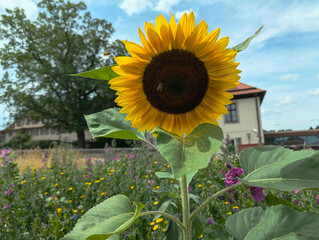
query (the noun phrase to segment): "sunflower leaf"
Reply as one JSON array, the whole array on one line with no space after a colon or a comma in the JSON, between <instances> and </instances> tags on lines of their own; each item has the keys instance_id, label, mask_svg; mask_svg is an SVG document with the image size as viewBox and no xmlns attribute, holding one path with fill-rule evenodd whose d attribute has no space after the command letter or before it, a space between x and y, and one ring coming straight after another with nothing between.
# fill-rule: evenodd
<instances>
[{"instance_id":1,"label":"sunflower leaf","mask_svg":"<svg viewBox=\"0 0 319 240\"><path fill-rule=\"evenodd\" d=\"M261 207L255 208L251 208L243 210L229 217L226 221L226 230L238 240L262 240L275 239L280 240L317 239L319 232L318 224L319 220L319 213L307 212L300 212L281 205L277 205L267 208L264 211Z\"/></svg>"},{"instance_id":2,"label":"sunflower leaf","mask_svg":"<svg viewBox=\"0 0 319 240\"><path fill-rule=\"evenodd\" d=\"M253 38L254 38L259 34L263 27L263 26L261 27L256 31L254 35L251 36L241 43L231 48L232 49L237 50L239 52L245 50L249 45Z\"/></svg>"},{"instance_id":3,"label":"sunflower leaf","mask_svg":"<svg viewBox=\"0 0 319 240\"><path fill-rule=\"evenodd\" d=\"M125 121L126 114L120 113L120 108L110 108L103 111L89 115L84 115L87 122L89 129L91 133L94 138L100 137L104 137L122 139L138 140L145 141L143 133L137 131L137 129L132 127L129 121Z\"/></svg>"},{"instance_id":4,"label":"sunflower leaf","mask_svg":"<svg viewBox=\"0 0 319 240\"><path fill-rule=\"evenodd\" d=\"M179 178L174 178L174 175L172 173L166 172L155 172L155 174L156 174L158 178L171 179L179 180L177 179ZM188 186L194 176L197 172L197 170L192 172L191 172L187 174L186 175L187 186Z\"/></svg>"},{"instance_id":5,"label":"sunflower leaf","mask_svg":"<svg viewBox=\"0 0 319 240\"><path fill-rule=\"evenodd\" d=\"M80 218L71 232L67 234L64 238L66 240L83 240L87 239L89 240L93 239L102 240L110 238L111 239L116 239L116 237L112 237L117 234L124 231L131 226L136 219L140 214L140 210L145 206L142 204L134 202L135 209L126 196L122 195L116 195L101 203L92 208L84 215Z\"/></svg>"},{"instance_id":6,"label":"sunflower leaf","mask_svg":"<svg viewBox=\"0 0 319 240\"><path fill-rule=\"evenodd\" d=\"M310 150L295 151L281 147L273 146L267 146L263 147L254 147L243 150L240 154L240 163L244 171L245 175L243 182L251 186L273 188L286 191L292 191L313 188L319 188L319 152L317 152Z\"/></svg>"},{"instance_id":7,"label":"sunflower leaf","mask_svg":"<svg viewBox=\"0 0 319 240\"><path fill-rule=\"evenodd\" d=\"M156 139L158 149L162 156L170 163L172 170L174 178L178 178L186 174L194 175L193 172L206 167L209 163L212 155L214 153L218 150L222 143L223 135L221 128L215 125L207 123L203 123L196 127L186 138L182 138L176 135L159 128L153 131L158 135Z\"/></svg>"},{"instance_id":8,"label":"sunflower leaf","mask_svg":"<svg viewBox=\"0 0 319 240\"><path fill-rule=\"evenodd\" d=\"M76 74L71 74L71 76L76 76L88 78L103 80L110 80L118 76L112 69L113 66L115 66L117 65L113 65L111 66L107 66L100 68L92 70L89 71Z\"/></svg>"}]
</instances>

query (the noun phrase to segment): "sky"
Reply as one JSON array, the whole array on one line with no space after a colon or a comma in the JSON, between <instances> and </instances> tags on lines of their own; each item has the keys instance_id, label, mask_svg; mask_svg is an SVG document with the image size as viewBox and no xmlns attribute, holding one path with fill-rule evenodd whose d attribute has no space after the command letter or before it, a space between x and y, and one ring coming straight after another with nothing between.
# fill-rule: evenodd
<instances>
[{"instance_id":1,"label":"sky","mask_svg":"<svg viewBox=\"0 0 319 240\"><path fill-rule=\"evenodd\" d=\"M138 35L138 27L144 28L145 21L154 23L156 17L160 14L169 19L172 12L178 21L184 12L194 11L197 25L202 19L207 22L210 31L219 27L221 31L220 37L229 36L230 40L228 47L232 47L243 41L263 25L264 27L260 34L256 37L245 51L238 53L236 61L241 62L238 68L242 71L240 81L244 83L267 91L261 106L263 130L276 130L285 129L302 130L319 125L319 0L301 0L219 0L157 0L84 0L93 17L105 19L113 25L115 32L112 36L111 41L116 39L127 40L140 43ZM0 14L4 13L6 8L12 9L16 7L23 8L30 19L35 19L39 11L36 4L39 0L0 0ZM0 130L8 119L9 113L5 106L0 104Z\"/></svg>"}]
</instances>

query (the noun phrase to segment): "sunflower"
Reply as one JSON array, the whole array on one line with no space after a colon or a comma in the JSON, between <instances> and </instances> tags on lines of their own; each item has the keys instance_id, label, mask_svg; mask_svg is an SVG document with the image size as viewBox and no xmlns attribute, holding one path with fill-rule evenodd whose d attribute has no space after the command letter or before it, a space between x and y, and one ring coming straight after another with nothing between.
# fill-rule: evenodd
<instances>
[{"instance_id":1,"label":"sunflower","mask_svg":"<svg viewBox=\"0 0 319 240\"><path fill-rule=\"evenodd\" d=\"M127 114L126 120L130 120L133 127L137 127L138 131L151 130L158 126L182 137L184 132L187 136L196 126L202 123L210 123L218 125L217 120L221 118L221 114L226 114L229 110L224 106L231 103L232 94L223 90L235 87L238 83L240 70L235 68L240 64L234 61L237 51L226 48L230 39L226 37L217 40L220 32L219 28L209 33L207 23L202 20L196 27L193 11L189 15L185 13L177 24L172 14L169 22L161 15L156 18L155 25L145 22L146 37L139 27L139 36L143 46L129 41L122 41L131 56L114 57L118 65L112 68L119 76L109 81L111 89L117 90L115 102L122 107L121 112Z\"/></svg>"}]
</instances>

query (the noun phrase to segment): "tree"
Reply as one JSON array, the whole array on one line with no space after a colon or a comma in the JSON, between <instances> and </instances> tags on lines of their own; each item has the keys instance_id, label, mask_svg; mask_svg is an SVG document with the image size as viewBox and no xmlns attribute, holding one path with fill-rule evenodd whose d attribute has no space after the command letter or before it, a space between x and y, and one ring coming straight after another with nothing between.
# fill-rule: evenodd
<instances>
[{"instance_id":1,"label":"tree","mask_svg":"<svg viewBox=\"0 0 319 240\"><path fill-rule=\"evenodd\" d=\"M0 50L0 57L1 65L6 70L0 84L0 88L4 89L0 94L1 101L10 109L11 115L15 119L28 117L32 119L47 120L46 127L57 126L63 131L69 132L76 131L78 138L78 146L85 147L84 132L87 126L83 115L93 113L115 105L113 101L115 97L114 91L108 88L107 82L103 81L70 76L70 74L78 73L113 64L112 57L103 56L104 52L109 51L115 55L128 55L120 40L110 44L108 40L114 31L112 25L103 19L92 18L90 12L82 12L87 8L83 2L73 3L63 0L41 0L38 4L40 11L36 20L32 21L27 18L23 9L6 10L6 14L1 15L0 22L0 40L6 42Z\"/></svg>"}]
</instances>

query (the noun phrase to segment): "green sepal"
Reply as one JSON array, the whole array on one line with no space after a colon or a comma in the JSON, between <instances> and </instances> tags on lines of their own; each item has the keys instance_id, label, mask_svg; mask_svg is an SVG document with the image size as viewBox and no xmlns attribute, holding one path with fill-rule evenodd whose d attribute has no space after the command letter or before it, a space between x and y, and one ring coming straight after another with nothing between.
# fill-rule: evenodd
<instances>
[{"instance_id":1,"label":"green sepal","mask_svg":"<svg viewBox=\"0 0 319 240\"><path fill-rule=\"evenodd\" d=\"M110 80L118 76L111 68L118 65L113 65L111 66L107 66L89 71L76 74L71 74L71 76L75 76L89 78L103 80Z\"/></svg>"},{"instance_id":2,"label":"green sepal","mask_svg":"<svg viewBox=\"0 0 319 240\"><path fill-rule=\"evenodd\" d=\"M256 31L254 35L251 36L241 43L231 48L232 49L237 50L239 52L245 50L249 45L253 38L254 38L259 34L263 27L263 26L261 27Z\"/></svg>"},{"instance_id":3,"label":"green sepal","mask_svg":"<svg viewBox=\"0 0 319 240\"><path fill-rule=\"evenodd\" d=\"M157 136L156 141L158 149L162 156L170 163L172 170L173 174L173 178L178 178L186 174L191 173L203 168L207 167L210 161L211 156L219 149L222 143L223 135L221 128L215 125L207 123L203 123L198 126L186 137L182 138L172 133L166 131L160 128L155 129L154 132Z\"/></svg>"},{"instance_id":4,"label":"green sepal","mask_svg":"<svg viewBox=\"0 0 319 240\"><path fill-rule=\"evenodd\" d=\"M125 118L127 114L120 113L120 108L110 108L103 111L89 115L85 115L86 120L89 128L89 130L94 138L100 137L104 137L122 139L138 140L143 141L145 140L144 136L142 132L138 132L137 129L132 127L129 121L126 121Z\"/></svg>"},{"instance_id":5,"label":"green sepal","mask_svg":"<svg viewBox=\"0 0 319 240\"><path fill-rule=\"evenodd\" d=\"M116 195L101 203L92 208L84 215L80 218L71 232L64 236L64 240L103 240L107 239L113 235L120 233L124 231L132 225L135 220L139 217L141 209L145 206L144 205L136 202L133 202L135 209L128 198L123 195Z\"/></svg>"},{"instance_id":6,"label":"green sepal","mask_svg":"<svg viewBox=\"0 0 319 240\"><path fill-rule=\"evenodd\" d=\"M281 205L278 205L267 208L264 211L261 207L245 209L227 218L226 223L226 230L238 240L266 240L273 239L280 240L317 239L319 232L318 224L319 220L319 213L309 212L300 212Z\"/></svg>"},{"instance_id":7,"label":"green sepal","mask_svg":"<svg viewBox=\"0 0 319 240\"><path fill-rule=\"evenodd\" d=\"M245 174L243 181L247 185L259 187L264 187L274 188L279 190L290 191L313 188L319 188L319 152L311 150L294 151L286 148L274 146L265 146L263 147L256 147L248 148L242 151L239 156L240 162Z\"/></svg>"}]
</instances>

